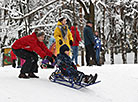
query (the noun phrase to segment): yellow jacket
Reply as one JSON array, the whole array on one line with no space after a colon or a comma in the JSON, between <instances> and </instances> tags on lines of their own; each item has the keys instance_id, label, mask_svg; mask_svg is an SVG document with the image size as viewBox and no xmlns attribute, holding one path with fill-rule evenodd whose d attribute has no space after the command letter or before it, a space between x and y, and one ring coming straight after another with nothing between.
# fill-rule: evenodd
<instances>
[{"instance_id":1,"label":"yellow jacket","mask_svg":"<svg viewBox=\"0 0 138 102\"><path fill-rule=\"evenodd\" d=\"M56 46L57 54L61 53L60 52L60 47L64 44L68 44L67 45L70 49L70 46L69 41L72 40L73 42L73 39L72 34L68 28L68 25L67 27L66 25L67 29L66 39L63 38L62 33L59 27L60 25L61 27L62 23L58 21L57 26L55 29L54 33L54 37L56 41ZM61 45L59 44L59 40L62 40L63 42L64 43Z\"/></svg>"}]
</instances>

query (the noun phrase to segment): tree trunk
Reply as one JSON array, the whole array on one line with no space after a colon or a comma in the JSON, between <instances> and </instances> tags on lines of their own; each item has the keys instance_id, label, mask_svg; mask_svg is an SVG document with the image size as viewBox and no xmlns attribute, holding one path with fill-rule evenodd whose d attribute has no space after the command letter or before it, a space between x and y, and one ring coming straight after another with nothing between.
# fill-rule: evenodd
<instances>
[{"instance_id":1,"label":"tree trunk","mask_svg":"<svg viewBox=\"0 0 138 102\"><path fill-rule=\"evenodd\" d=\"M85 48L81 47L81 65L84 66L84 49ZM80 27L81 34L81 38L83 41L83 28L82 23ZM80 8L80 13L81 23L82 21L82 8Z\"/></svg>"},{"instance_id":2,"label":"tree trunk","mask_svg":"<svg viewBox=\"0 0 138 102\"><path fill-rule=\"evenodd\" d=\"M122 42L123 46L122 44L123 49L122 50L122 54L123 64L127 64L127 59L126 61L127 57L127 53L126 49L127 51L126 46L126 22L124 17L124 28L125 34L123 38L124 38Z\"/></svg>"},{"instance_id":3,"label":"tree trunk","mask_svg":"<svg viewBox=\"0 0 138 102\"><path fill-rule=\"evenodd\" d=\"M100 60L101 64L104 64L105 60L105 54L106 52L105 47L106 41L105 43L106 39L105 41L104 29L105 25L104 26L105 22L105 7L104 9L103 13L103 17L102 21L103 19L102 25L103 23L102 31L103 31L99 36L101 39L103 43L102 47L104 48L101 52L101 58L100 56L101 62ZM99 34L100 32L100 27L99 29Z\"/></svg>"},{"instance_id":4,"label":"tree trunk","mask_svg":"<svg viewBox=\"0 0 138 102\"><path fill-rule=\"evenodd\" d=\"M138 54L137 56L138 52L137 48L138 46L137 47L138 44L138 39L137 41L138 37L137 32L134 37L134 45L135 43L134 48L134 63L137 64L138 62Z\"/></svg>"}]
</instances>

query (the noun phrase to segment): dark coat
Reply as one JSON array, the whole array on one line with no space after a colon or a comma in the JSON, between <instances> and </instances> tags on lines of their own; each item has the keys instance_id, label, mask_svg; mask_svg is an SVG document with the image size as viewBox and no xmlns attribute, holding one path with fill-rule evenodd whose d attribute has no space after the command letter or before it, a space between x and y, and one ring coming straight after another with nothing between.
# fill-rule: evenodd
<instances>
[{"instance_id":1,"label":"dark coat","mask_svg":"<svg viewBox=\"0 0 138 102\"><path fill-rule=\"evenodd\" d=\"M58 66L62 73L63 74L66 76L72 76L72 75L75 76L77 75L77 68L74 63L73 63L71 59L68 55L64 54L61 54L61 53L57 55L56 62L57 66ZM70 72L70 75L69 74Z\"/></svg>"},{"instance_id":2,"label":"dark coat","mask_svg":"<svg viewBox=\"0 0 138 102\"><path fill-rule=\"evenodd\" d=\"M44 58L46 56L52 56L52 53L46 46L43 42L38 41L37 37L35 33L34 33L31 35L25 36L15 41L15 42L12 46L12 48L16 50L17 49L22 49L32 52L34 51L35 52L39 55L40 55L41 58Z\"/></svg>"},{"instance_id":3,"label":"dark coat","mask_svg":"<svg viewBox=\"0 0 138 102\"><path fill-rule=\"evenodd\" d=\"M85 27L83 32L84 34L84 44L86 45L90 45L90 44L94 46L94 35L92 31L92 28L90 26L86 25L86 27Z\"/></svg>"}]
</instances>

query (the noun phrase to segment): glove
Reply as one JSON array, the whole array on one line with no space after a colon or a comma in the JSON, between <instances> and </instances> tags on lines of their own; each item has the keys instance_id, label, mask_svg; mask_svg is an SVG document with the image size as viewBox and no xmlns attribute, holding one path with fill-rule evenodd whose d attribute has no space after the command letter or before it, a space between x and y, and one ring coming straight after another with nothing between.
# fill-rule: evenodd
<instances>
[{"instance_id":1,"label":"glove","mask_svg":"<svg viewBox=\"0 0 138 102\"><path fill-rule=\"evenodd\" d=\"M47 59L52 63L53 63L53 59L49 56L46 56L44 59L44 60Z\"/></svg>"},{"instance_id":2,"label":"glove","mask_svg":"<svg viewBox=\"0 0 138 102\"><path fill-rule=\"evenodd\" d=\"M12 67L15 68L16 66L16 60L13 60Z\"/></svg>"},{"instance_id":3,"label":"glove","mask_svg":"<svg viewBox=\"0 0 138 102\"><path fill-rule=\"evenodd\" d=\"M53 53L52 58L56 59L56 57Z\"/></svg>"},{"instance_id":4,"label":"glove","mask_svg":"<svg viewBox=\"0 0 138 102\"><path fill-rule=\"evenodd\" d=\"M63 43L63 42L60 38L59 43L61 46Z\"/></svg>"},{"instance_id":5,"label":"glove","mask_svg":"<svg viewBox=\"0 0 138 102\"><path fill-rule=\"evenodd\" d=\"M71 39L69 42L71 46L73 45L73 41Z\"/></svg>"}]
</instances>

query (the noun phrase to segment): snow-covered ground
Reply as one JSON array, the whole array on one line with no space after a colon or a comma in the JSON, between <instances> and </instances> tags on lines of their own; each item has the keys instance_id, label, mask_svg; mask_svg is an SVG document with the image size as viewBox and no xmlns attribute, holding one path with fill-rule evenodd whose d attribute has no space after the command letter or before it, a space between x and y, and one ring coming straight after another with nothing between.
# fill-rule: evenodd
<instances>
[{"instance_id":1,"label":"snow-covered ground","mask_svg":"<svg viewBox=\"0 0 138 102\"><path fill-rule=\"evenodd\" d=\"M39 72L37 75L41 76L40 77L39 79L19 79L18 76L20 69L10 67L12 66L0 67L0 102L138 102L138 64L127 64L123 65L121 64L118 64L114 65L104 65L100 67L96 66L88 67L85 66L78 68L81 71L88 74L93 73L98 73L99 77L98 76L98 80L101 80L101 83L78 90L73 89L65 86L54 83L49 81L48 78L50 75L54 70L55 69L40 69L39 67Z\"/></svg>"}]
</instances>

